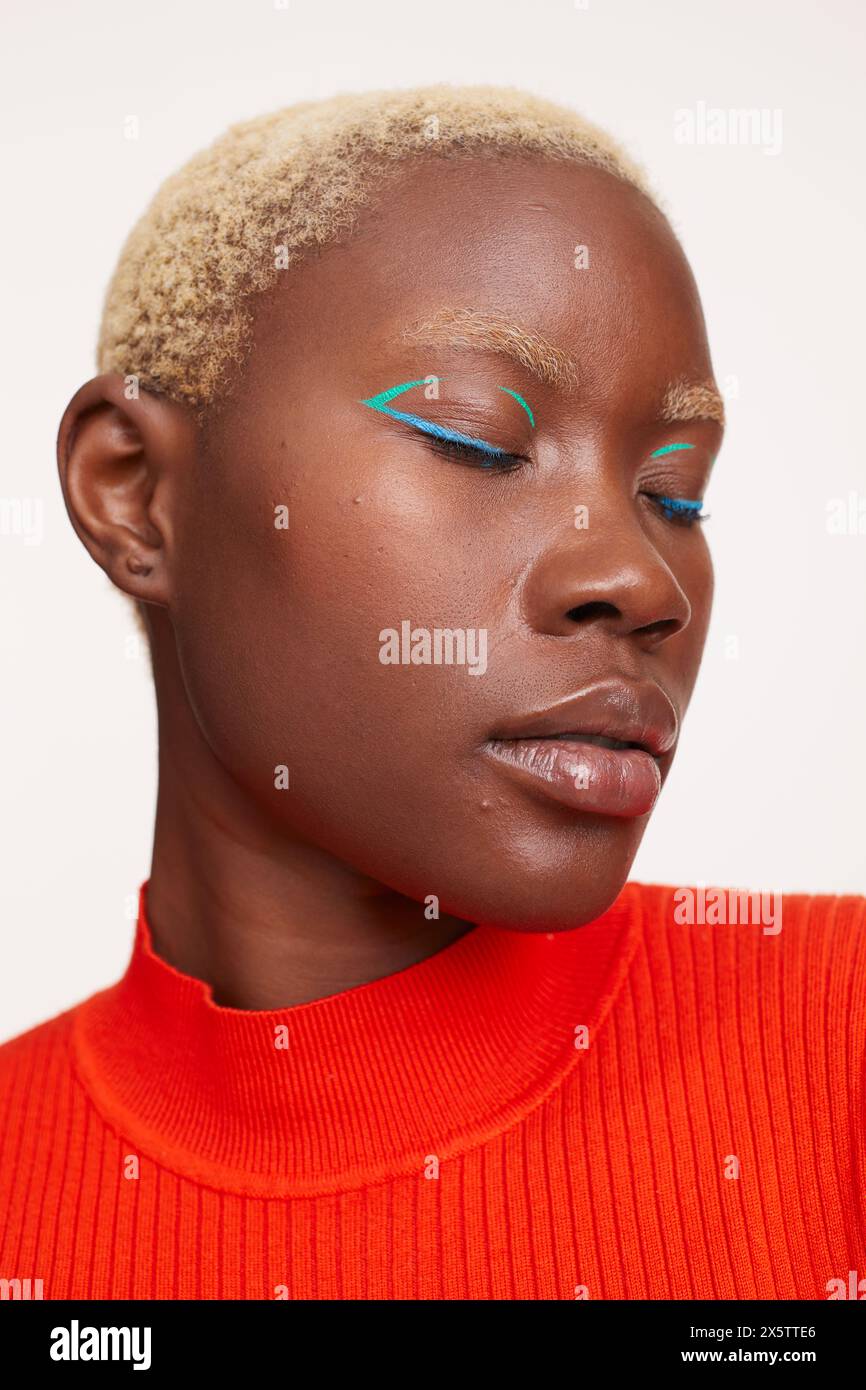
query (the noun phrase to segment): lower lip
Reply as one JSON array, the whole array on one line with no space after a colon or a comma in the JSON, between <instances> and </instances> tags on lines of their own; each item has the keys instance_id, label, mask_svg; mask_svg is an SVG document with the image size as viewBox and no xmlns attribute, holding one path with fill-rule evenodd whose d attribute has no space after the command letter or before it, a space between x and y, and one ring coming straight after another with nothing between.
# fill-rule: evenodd
<instances>
[{"instance_id":1,"label":"lower lip","mask_svg":"<svg viewBox=\"0 0 866 1390\"><path fill-rule=\"evenodd\" d=\"M658 764L651 754L641 749L611 749L593 744L553 739L522 739L518 740L492 740L486 745L490 755L528 784L557 802L578 811L626 818L644 815L653 809L661 788L661 776Z\"/></svg>"}]
</instances>

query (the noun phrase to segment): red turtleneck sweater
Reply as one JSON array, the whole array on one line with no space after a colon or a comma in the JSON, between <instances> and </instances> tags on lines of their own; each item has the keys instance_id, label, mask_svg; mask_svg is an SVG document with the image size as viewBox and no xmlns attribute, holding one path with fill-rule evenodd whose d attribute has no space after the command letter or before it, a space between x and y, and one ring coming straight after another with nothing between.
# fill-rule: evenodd
<instances>
[{"instance_id":1,"label":"red turtleneck sweater","mask_svg":"<svg viewBox=\"0 0 866 1390\"><path fill-rule=\"evenodd\" d=\"M0 1280L41 1280L44 1298L408 1299L827 1298L831 1280L866 1279L864 1060L866 1049L866 898L785 896L781 932L769 935L760 925L677 925L672 888L627 885L614 907L591 925L549 937L478 926L436 954L398 973L318 1001L268 1013L215 1006L207 987L155 956L145 914L145 883L131 959L121 982L0 1047Z\"/></svg>"}]
</instances>

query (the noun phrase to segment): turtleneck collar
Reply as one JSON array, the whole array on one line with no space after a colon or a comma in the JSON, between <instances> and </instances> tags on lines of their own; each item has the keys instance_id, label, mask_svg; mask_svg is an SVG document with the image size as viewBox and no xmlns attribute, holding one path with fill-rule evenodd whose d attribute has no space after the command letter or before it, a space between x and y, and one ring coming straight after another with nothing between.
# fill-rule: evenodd
<instances>
[{"instance_id":1,"label":"turtleneck collar","mask_svg":"<svg viewBox=\"0 0 866 1390\"><path fill-rule=\"evenodd\" d=\"M477 926L433 955L401 971L328 997L280 1010L247 1011L216 1005L208 985L175 969L155 953L146 914L146 881L139 890L139 911L131 957L121 981L85 1002L75 1011L73 1045L79 1075L103 1117L139 1151L176 1173L224 1190L258 1197L311 1196L357 1188L391 1177L422 1171L429 1154L443 1161L492 1137L539 1104L583 1054L575 1046L575 1029L586 1024L592 1042L629 963L639 927L641 900L638 885L628 884L608 912L589 925L552 935Z\"/></svg>"}]
</instances>

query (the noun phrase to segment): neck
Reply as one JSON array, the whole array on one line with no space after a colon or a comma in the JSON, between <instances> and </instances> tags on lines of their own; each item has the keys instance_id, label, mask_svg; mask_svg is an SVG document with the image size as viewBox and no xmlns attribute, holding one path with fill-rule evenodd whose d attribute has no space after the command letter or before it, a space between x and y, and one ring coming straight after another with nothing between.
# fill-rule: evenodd
<instances>
[{"instance_id":1,"label":"neck","mask_svg":"<svg viewBox=\"0 0 866 1390\"><path fill-rule=\"evenodd\" d=\"M159 784L153 854L148 893L148 911L155 950L176 969L209 983L216 1003L239 1009L275 1009L313 1001L392 974L425 959L472 929L468 922L447 915L428 921L423 905L387 888L273 822L217 760L188 705L174 653L161 650L154 661L160 733Z\"/></svg>"}]
</instances>

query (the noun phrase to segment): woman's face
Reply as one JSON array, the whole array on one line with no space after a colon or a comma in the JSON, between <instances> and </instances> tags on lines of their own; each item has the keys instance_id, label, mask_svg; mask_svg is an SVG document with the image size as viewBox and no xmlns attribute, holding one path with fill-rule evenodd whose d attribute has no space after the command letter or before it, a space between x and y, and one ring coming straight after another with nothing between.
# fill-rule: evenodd
<instances>
[{"instance_id":1,"label":"woman's face","mask_svg":"<svg viewBox=\"0 0 866 1390\"><path fill-rule=\"evenodd\" d=\"M712 386L712 373L698 295L685 259L664 219L638 191L600 171L563 162L464 158L401 170L347 242L306 259L257 307L253 352L231 397L204 436L201 456L182 485L171 610L190 705L219 760L289 834L418 901L436 894L442 912L511 928L552 931L593 919L614 900L629 872L696 678L711 607L712 567L696 508L671 508L657 499L702 499L722 429L713 419L689 417L689 395L673 386ZM494 318L534 335L528 353L509 330L482 341ZM418 419L477 442L454 446L418 428ZM644 746L627 749L580 743L580 732ZM540 355L541 380L529 367L542 339L559 351ZM288 767L289 789L274 787L276 766ZM439 331L403 335L438 315ZM439 378L392 396L389 388Z\"/></svg>"}]
</instances>

